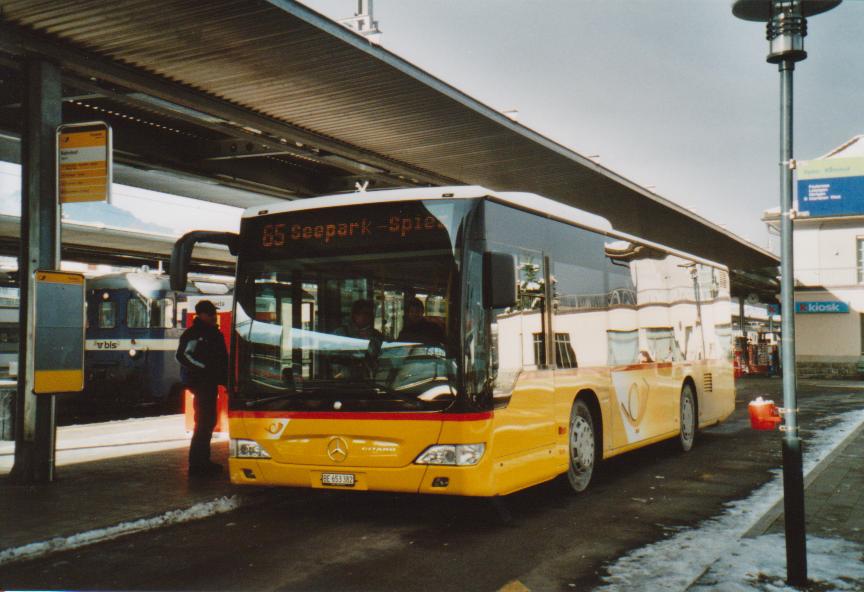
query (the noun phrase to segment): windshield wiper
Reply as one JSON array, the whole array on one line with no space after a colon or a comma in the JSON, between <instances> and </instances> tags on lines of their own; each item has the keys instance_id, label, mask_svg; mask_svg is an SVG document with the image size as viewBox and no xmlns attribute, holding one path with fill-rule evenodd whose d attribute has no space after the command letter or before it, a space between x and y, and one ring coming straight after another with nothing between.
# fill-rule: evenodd
<instances>
[{"instance_id":1,"label":"windshield wiper","mask_svg":"<svg viewBox=\"0 0 864 592\"><path fill-rule=\"evenodd\" d=\"M335 400L342 398L348 400L355 399L384 397L406 401L417 401L417 395L398 391L388 386L372 381L362 383L333 381L322 380L313 382L304 382L300 388L287 392L245 402L246 407L255 407L276 401L288 399L318 399L322 400L326 399Z\"/></svg>"}]
</instances>

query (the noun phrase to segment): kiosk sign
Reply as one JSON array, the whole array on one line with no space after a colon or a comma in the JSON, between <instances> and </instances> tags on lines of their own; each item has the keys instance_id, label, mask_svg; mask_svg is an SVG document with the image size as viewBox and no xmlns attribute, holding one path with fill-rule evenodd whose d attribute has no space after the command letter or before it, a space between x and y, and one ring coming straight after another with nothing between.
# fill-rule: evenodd
<instances>
[{"instance_id":1,"label":"kiosk sign","mask_svg":"<svg viewBox=\"0 0 864 592\"><path fill-rule=\"evenodd\" d=\"M57 136L58 190L60 203L71 203L109 200L112 177L112 147L110 126L104 122L90 122L77 124L62 125L58 127Z\"/></svg>"},{"instance_id":2,"label":"kiosk sign","mask_svg":"<svg viewBox=\"0 0 864 592\"><path fill-rule=\"evenodd\" d=\"M864 215L864 157L851 157L798 162L797 171L798 209L812 217Z\"/></svg>"},{"instance_id":3,"label":"kiosk sign","mask_svg":"<svg viewBox=\"0 0 864 592\"><path fill-rule=\"evenodd\" d=\"M816 301L802 302L800 301L795 303L795 312L798 314L828 314L849 313L850 309L848 303L836 301Z\"/></svg>"}]
</instances>

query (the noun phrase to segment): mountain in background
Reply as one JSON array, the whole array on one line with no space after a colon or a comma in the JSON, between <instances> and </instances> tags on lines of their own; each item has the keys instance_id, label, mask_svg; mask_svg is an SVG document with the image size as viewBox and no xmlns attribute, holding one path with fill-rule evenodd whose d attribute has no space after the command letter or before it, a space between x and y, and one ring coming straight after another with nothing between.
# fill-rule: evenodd
<instances>
[{"instance_id":1,"label":"mountain in background","mask_svg":"<svg viewBox=\"0 0 864 592\"><path fill-rule=\"evenodd\" d=\"M127 211L108 203L100 202L66 204L63 208L63 221L97 224L133 231L157 233L172 236L176 234L171 228L150 223L146 223ZM12 191L0 194L0 214L20 216L20 191Z\"/></svg>"},{"instance_id":2,"label":"mountain in background","mask_svg":"<svg viewBox=\"0 0 864 592\"><path fill-rule=\"evenodd\" d=\"M99 223L112 227L142 232L150 232L173 236L175 233L171 228L144 222L131 213L108 203L99 202L64 204L63 219L76 222Z\"/></svg>"}]
</instances>

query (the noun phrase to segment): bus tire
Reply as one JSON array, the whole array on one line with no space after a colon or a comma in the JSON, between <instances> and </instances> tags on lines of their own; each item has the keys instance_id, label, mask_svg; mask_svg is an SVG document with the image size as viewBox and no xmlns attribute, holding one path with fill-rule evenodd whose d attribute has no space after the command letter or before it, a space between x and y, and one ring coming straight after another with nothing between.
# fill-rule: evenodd
<instances>
[{"instance_id":1,"label":"bus tire","mask_svg":"<svg viewBox=\"0 0 864 592\"><path fill-rule=\"evenodd\" d=\"M572 490L577 493L582 492L588 487L597 463L598 453L596 442L596 434L592 415L587 405L583 400L577 399L572 406L568 434L568 448L569 458L567 474L567 479Z\"/></svg>"},{"instance_id":2,"label":"bus tire","mask_svg":"<svg viewBox=\"0 0 864 592\"><path fill-rule=\"evenodd\" d=\"M691 450L695 440L697 428L697 412L696 401L692 384L688 382L683 385L681 392L679 407L680 430L679 437L679 442L683 451L687 452Z\"/></svg>"}]
</instances>

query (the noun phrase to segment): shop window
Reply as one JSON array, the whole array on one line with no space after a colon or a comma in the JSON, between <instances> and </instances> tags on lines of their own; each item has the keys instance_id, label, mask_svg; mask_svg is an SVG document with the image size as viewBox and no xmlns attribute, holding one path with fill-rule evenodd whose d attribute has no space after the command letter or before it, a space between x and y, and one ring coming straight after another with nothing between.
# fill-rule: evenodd
<instances>
[{"instance_id":1,"label":"shop window","mask_svg":"<svg viewBox=\"0 0 864 592\"><path fill-rule=\"evenodd\" d=\"M556 365L560 368L577 368L576 355L570 340L570 335L566 333L555 333L554 338L556 357Z\"/></svg>"},{"instance_id":2,"label":"shop window","mask_svg":"<svg viewBox=\"0 0 864 592\"><path fill-rule=\"evenodd\" d=\"M856 238L857 278L857 283L864 283L864 238Z\"/></svg>"},{"instance_id":3,"label":"shop window","mask_svg":"<svg viewBox=\"0 0 864 592\"><path fill-rule=\"evenodd\" d=\"M608 364L612 366L636 364L639 360L639 334L637 330L627 331L610 331L607 331L608 359Z\"/></svg>"},{"instance_id":4,"label":"shop window","mask_svg":"<svg viewBox=\"0 0 864 592\"><path fill-rule=\"evenodd\" d=\"M864 313L860 313L862 314L859 314L859 321L861 332L861 352L863 356L864 354Z\"/></svg>"},{"instance_id":5,"label":"shop window","mask_svg":"<svg viewBox=\"0 0 864 592\"><path fill-rule=\"evenodd\" d=\"M570 340L570 335L566 333L555 333L554 337L556 364L558 368L577 368L576 355ZM533 333L533 345L535 366L542 367L546 365L545 345L545 341L543 333Z\"/></svg>"},{"instance_id":6,"label":"shop window","mask_svg":"<svg viewBox=\"0 0 864 592\"><path fill-rule=\"evenodd\" d=\"M545 342L544 334L540 332L536 333L533 333L533 341L534 365L538 367L544 367L546 363Z\"/></svg>"}]
</instances>

